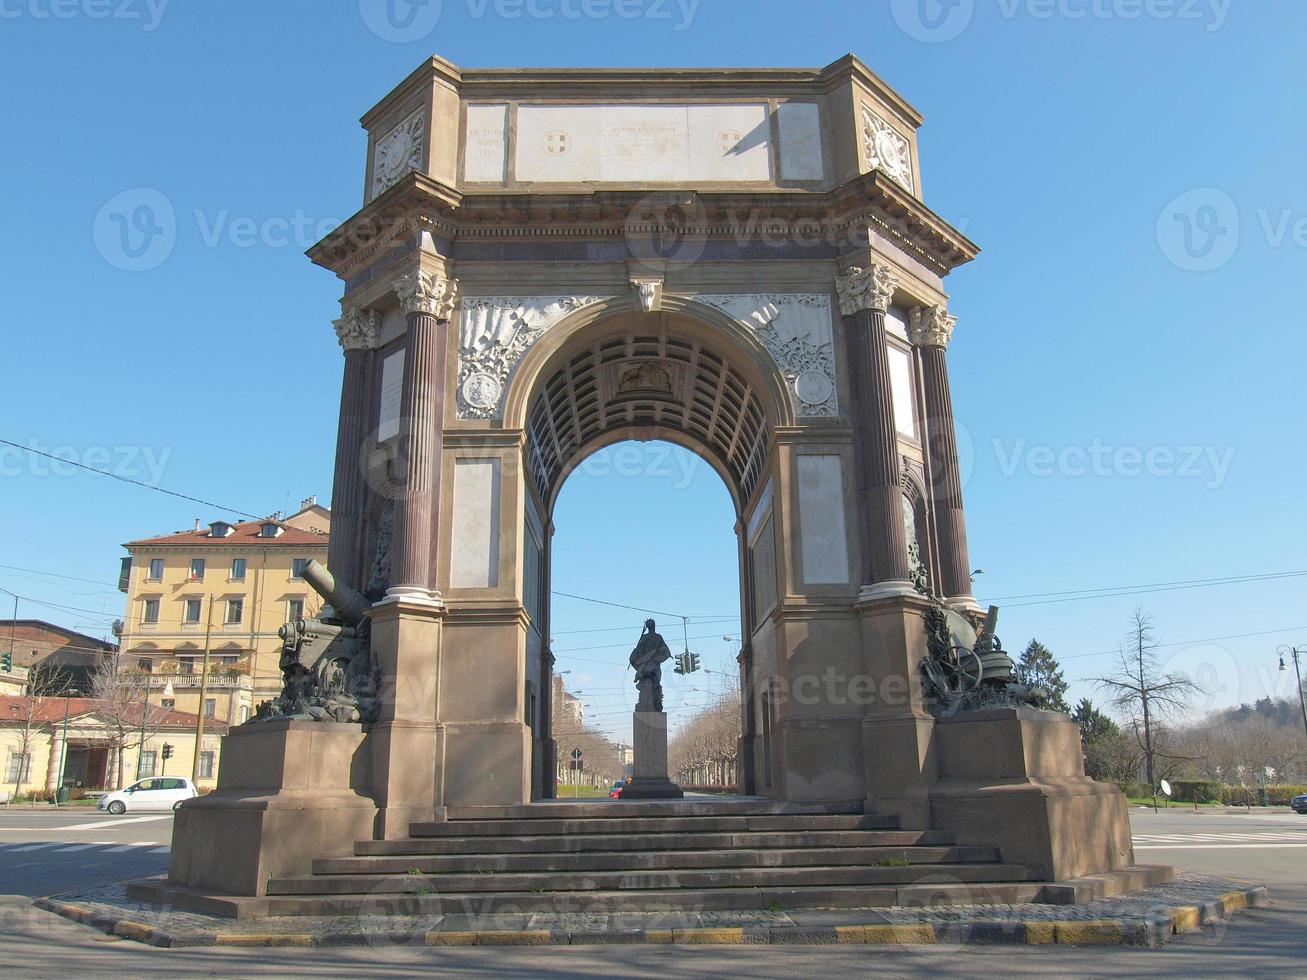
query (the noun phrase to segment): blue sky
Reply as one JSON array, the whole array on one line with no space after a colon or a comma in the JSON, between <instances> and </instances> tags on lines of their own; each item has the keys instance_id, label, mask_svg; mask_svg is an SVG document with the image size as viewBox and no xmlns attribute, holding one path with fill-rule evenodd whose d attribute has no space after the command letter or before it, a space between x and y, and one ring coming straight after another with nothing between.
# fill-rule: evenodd
<instances>
[{"instance_id":1,"label":"blue sky","mask_svg":"<svg viewBox=\"0 0 1307 980\"><path fill-rule=\"evenodd\" d=\"M414 10L406 41L373 3L3 0L0 21L6 234L0 237L6 367L0 393L0 438L69 456L251 513L293 508L305 494L329 495L341 357L330 328L341 289L302 250L359 206L366 141L355 120L433 50L461 65L824 65L852 49L926 115L921 147L925 201L984 247L981 257L948 280L959 324L950 353L955 405L968 464L967 513L982 599L1305 570L1301 508L1304 483L1301 364L1307 345L1300 296L1307 242L1301 66L1307 10L1292 0L981 0L806 3L701 1L451 0ZM591 467L568 483L558 509L558 589L711 618L737 612L731 505L718 479L701 463L691 481ZM1039 636L1079 679L1106 669L1130 611L1141 601L1155 616L1167 658L1200 677L1214 706L1291 690L1272 670L1277 643L1307 639L1302 576L1045 604L1005 597L1001 634L1011 648ZM87 474L53 472L41 459L0 446L0 587L67 608L20 604L20 610L100 634L122 607L113 585L121 541L220 516L216 510ZM559 650L619 641L617 648L559 654L574 686L594 690L597 715L620 731L630 692L601 659L622 661L638 633L641 614L559 599L555 641ZM168 260L144 273L116 269L97 252L97 217L118 193L152 188L175 211L177 236ZM690 630L710 666L727 664L728 621ZM616 539L655 542L658 561L610 555Z\"/></svg>"}]
</instances>

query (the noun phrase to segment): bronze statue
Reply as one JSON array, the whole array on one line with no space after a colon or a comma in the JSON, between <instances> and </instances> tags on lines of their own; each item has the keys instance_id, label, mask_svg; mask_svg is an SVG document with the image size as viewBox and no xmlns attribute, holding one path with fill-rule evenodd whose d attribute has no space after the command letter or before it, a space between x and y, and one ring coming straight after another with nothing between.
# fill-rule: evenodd
<instances>
[{"instance_id":1,"label":"bronze statue","mask_svg":"<svg viewBox=\"0 0 1307 980\"><path fill-rule=\"evenodd\" d=\"M654 619L647 619L641 637L630 656L629 663L635 670L635 683L640 693L636 710L661 712L663 708L663 695L661 683L661 664L671 658L671 652L661 635L657 633Z\"/></svg>"}]
</instances>

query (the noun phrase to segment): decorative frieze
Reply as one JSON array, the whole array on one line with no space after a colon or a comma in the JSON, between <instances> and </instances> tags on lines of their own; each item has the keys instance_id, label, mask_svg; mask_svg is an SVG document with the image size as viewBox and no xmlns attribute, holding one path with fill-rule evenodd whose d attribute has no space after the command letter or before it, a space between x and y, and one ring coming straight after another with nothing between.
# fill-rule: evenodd
<instances>
[{"instance_id":1,"label":"decorative frieze","mask_svg":"<svg viewBox=\"0 0 1307 980\"><path fill-rule=\"evenodd\" d=\"M914 345L922 347L930 346L948 348L957 320L956 316L949 315L945 307L940 306L916 307L911 313L908 330L909 338Z\"/></svg>"},{"instance_id":2,"label":"decorative frieze","mask_svg":"<svg viewBox=\"0 0 1307 980\"><path fill-rule=\"evenodd\" d=\"M874 264L867 268L851 266L845 274L837 276L836 285L841 315L851 316L862 310L874 310L882 313L887 312L899 283L898 277L890 267L880 264Z\"/></svg>"},{"instance_id":3,"label":"decorative frieze","mask_svg":"<svg viewBox=\"0 0 1307 980\"><path fill-rule=\"evenodd\" d=\"M833 416L838 414L831 318L830 296L824 293L802 293L770 294L708 294L696 296L696 300L718 309L753 330L787 380L797 415L807 417Z\"/></svg>"},{"instance_id":4,"label":"decorative frieze","mask_svg":"<svg viewBox=\"0 0 1307 980\"><path fill-rule=\"evenodd\" d=\"M523 297L494 296L490 297L465 297L461 304L457 414L459 419L491 419L502 417L502 402L509 380L526 352L546 331L572 312L605 299L597 296L545 296Z\"/></svg>"},{"instance_id":5,"label":"decorative frieze","mask_svg":"<svg viewBox=\"0 0 1307 980\"><path fill-rule=\"evenodd\" d=\"M871 108L870 104L862 103L861 108L863 141L868 166L872 169L881 171L910 192L914 192L914 179L910 141Z\"/></svg>"},{"instance_id":6,"label":"decorative frieze","mask_svg":"<svg viewBox=\"0 0 1307 980\"><path fill-rule=\"evenodd\" d=\"M420 171L424 169L424 152L425 138L423 114L420 108L375 143L372 189L374 199L411 171Z\"/></svg>"},{"instance_id":7,"label":"decorative frieze","mask_svg":"<svg viewBox=\"0 0 1307 980\"><path fill-rule=\"evenodd\" d=\"M405 313L423 313L433 316L438 320L450 320L457 302L459 281L442 277L419 269L394 281L393 286Z\"/></svg>"},{"instance_id":8,"label":"decorative frieze","mask_svg":"<svg viewBox=\"0 0 1307 980\"><path fill-rule=\"evenodd\" d=\"M342 318L333 323L341 348L346 352L357 350L369 350L377 348L380 328L380 316L374 311L357 308L347 309Z\"/></svg>"}]
</instances>

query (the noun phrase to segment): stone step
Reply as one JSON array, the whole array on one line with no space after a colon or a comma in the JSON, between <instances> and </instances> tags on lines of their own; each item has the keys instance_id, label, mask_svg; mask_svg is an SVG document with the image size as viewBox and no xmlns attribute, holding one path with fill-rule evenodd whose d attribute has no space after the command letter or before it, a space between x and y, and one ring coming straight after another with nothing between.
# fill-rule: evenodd
<instances>
[{"instance_id":1,"label":"stone step","mask_svg":"<svg viewBox=\"0 0 1307 980\"><path fill-rule=\"evenodd\" d=\"M619 841L608 835L574 836L540 835L462 837L436 837L356 842L355 853L359 857L377 856L490 854L573 854L619 850L637 852L672 850L676 851L818 847L887 847L946 846L953 843L953 835L940 831L877 830L826 830L778 833L728 832L632 834L622 836Z\"/></svg>"},{"instance_id":2,"label":"stone step","mask_svg":"<svg viewBox=\"0 0 1307 980\"><path fill-rule=\"evenodd\" d=\"M961 883L941 873L938 881L881 886L849 885L808 886L770 885L761 887L567 892L495 892L471 893L316 895L309 896L269 895L266 915L283 916L378 914L426 916L445 914L490 915L501 913L578 913L665 912L819 908L858 908L978 904L1005 905L1044 901L1044 883L983 880Z\"/></svg>"},{"instance_id":3,"label":"stone step","mask_svg":"<svg viewBox=\"0 0 1307 980\"><path fill-rule=\"evenodd\" d=\"M580 853L475 854L321 859L314 862L315 875L400 875L417 870L426 875L466 873L677 870L716 868L765 868L819 866L876 866L884 861L942 865L946 864L998 862L998 848L975 846L922 847L778 847L767 849L620 851Z\"/></svg>"},{"instance_id":4,"label":"stone step","mask_svg":"<svg viewBox=\"0 0 1307 980\"><path fill-rule=\"evenodd\" d=\"M744 815L577 818L539 818L531 821L530 831L537 835L566 834L593 835L614 835L644 833L728 832L758 831L763 832L825 830L853 830L898 829L898 819L887 816L855 814L818 815ZM502 819L456 820L414 823L409 828L411 837L481 836L516 835L524 831L521 821Z\"/></svg>"},{"instance_id":5,"label":"stone step","mask_svg":"<svg viewBox=\"0 0 1307 980\"><path fill-rule=\"evenodd\" d=\"M354 895L413 894L428 890L455 893L499 892L545 892L680 889L901 885L924 880L950 883L1023 881L1028 874L1023 866L984 863L968 864L889 866L809 866L801 867L635 871L561 872L417 875L310 875L269 880L268 895Z\"/></svg>"},{"instance_id":6,"label":"stone step","mask_svg":"<svg viewBox=\"0 0 1307 980\"><path fill-rule=\"evenodd\" d=\"M647 816L854 814L862 814L863 808L859 801L839 803L778 801L761 798L739 797L692 797L680 800L643 801L614 799L571 800L563 799L516 805L466 806L449 806L445 816L451 820L509 819L526 820L589 817L601 818Z\"/></svg>"}]
</instances>

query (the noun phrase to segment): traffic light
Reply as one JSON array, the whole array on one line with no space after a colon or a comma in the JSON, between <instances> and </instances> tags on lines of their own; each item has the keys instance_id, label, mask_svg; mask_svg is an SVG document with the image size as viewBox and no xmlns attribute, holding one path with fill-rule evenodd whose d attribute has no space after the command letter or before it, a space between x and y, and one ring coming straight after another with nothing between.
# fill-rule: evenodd
<instances>
[{"instance_id":1,"label":"traffic light","mask_svg":"<svg viewBox=\"0 0 1307 980\"><path fill-rule=\"evenodd\" d=\"M700 668L700 656L696 653L688 653L688 664L687 673L692 673L698 671Z\"/></svg>"},{"instance_id":2,"label":"traffic light","mask_svg":"<svg viewBox=\"0 0 1307 980\"><path fill-rule=\"evenodd\" d=\"M12 653L7 652L0 656L0 668L2 668L5 673L11 673L13 669L13 658Z\"/></svg>"},{"instance_id":3,"label":"traffic light","mask_svg":"<svg viewBox=\"0 0 1307 980\"><path fill-rule=\"evenodd\" d=\"M674 672L679 675L683 675L688 673L688 654L683 652L676 655Z\"/></svg>"},{"instance_id":4,"label":"traffic light","mask_svg":"<svg viewBox=\"0 0 1307 980\"><path fill-rule=\"evenodd\" d=\"M162 747L162 757L164 760L168 760L172 758L174 751L173 745L166 743Z\"/></svg>"}]
</instances>

